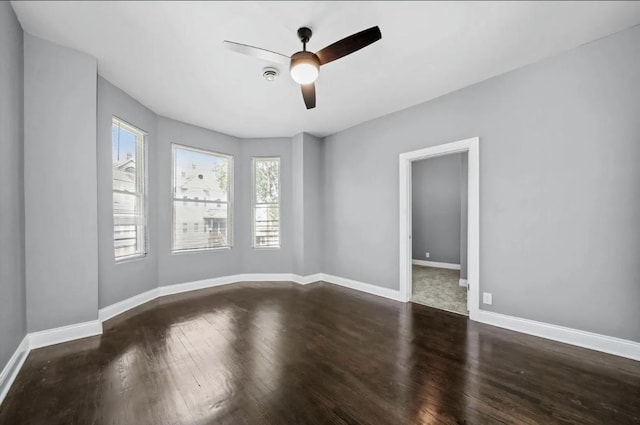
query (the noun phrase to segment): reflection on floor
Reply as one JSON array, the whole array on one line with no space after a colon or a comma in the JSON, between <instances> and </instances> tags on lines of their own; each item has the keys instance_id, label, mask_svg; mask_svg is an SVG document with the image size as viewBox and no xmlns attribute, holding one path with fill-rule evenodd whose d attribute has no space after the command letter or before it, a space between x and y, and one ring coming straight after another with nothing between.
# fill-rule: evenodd
<instances>
[{"instance_id":1,"label":"reflection on floor","mask_svg":"<svg viewBox=\"0 0 640 425\"><path fill-rule=\"evenodd\" d=\"M413 265L412 270L413 293L411 301L432 307L464 315L468 315L467 307L467 288L459 286L460 270L454 270Z\"/></svg>"}]
</instances>

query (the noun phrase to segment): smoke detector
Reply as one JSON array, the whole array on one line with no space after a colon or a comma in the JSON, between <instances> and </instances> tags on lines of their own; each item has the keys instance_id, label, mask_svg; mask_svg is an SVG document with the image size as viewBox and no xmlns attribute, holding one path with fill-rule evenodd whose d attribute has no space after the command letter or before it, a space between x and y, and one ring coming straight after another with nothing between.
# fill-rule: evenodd
<instances>
[{"instance_id":1,"label":"smoke detector","mask_svg":"<svg viewBox=\"0 0 640 425\"><path fill-rule=\"evenodd\" d=\"M262 75L267 81L271 82L275 80L276 80L279 75L279 73L278 69L271 67L267 67L263 69L263 73Z\"/></svg>"}]
</instances>

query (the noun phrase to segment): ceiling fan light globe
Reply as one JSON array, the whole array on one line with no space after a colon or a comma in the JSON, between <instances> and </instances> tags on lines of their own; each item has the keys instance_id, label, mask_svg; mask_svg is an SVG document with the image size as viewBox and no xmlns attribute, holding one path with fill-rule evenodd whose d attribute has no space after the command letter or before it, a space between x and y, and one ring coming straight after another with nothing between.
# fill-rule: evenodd
<instances>
[{"instance_id":1,"label":"ceiling fan light globe","mask_svg":"<svg viewBox=\"0 0 640 425\"><path fill-rule=\"evenodd\" d=\"M317 78L319 73L318 68L311 64L305 63L301 63L291 68L290 72L293 80L299 84L309 84L314 82Z\"/></svg>"},{"instance_id":2,"label":"ceiling fan light globe","mask_svg":"<svg viewBox=\"0 0 640 425\"><path fill-rule=\"evenodd\" d=\"M311 52L304 51L294 54L291 59L290 72L291 76L296 83L301 84L309 84L315 82L319 73L320 62L317 56Z\"/></svg>"}]
</instances>

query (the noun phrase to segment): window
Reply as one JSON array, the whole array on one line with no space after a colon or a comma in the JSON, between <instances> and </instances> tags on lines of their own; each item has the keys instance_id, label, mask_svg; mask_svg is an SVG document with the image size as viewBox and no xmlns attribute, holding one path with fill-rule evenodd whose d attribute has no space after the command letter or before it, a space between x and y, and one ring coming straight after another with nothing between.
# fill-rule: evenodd
<instances>
[{"instance_id":1,"label":"window","mask_svg":"<svg viewBox=\"0 0 640 425\"><path fill-rule=\"evenodd\" d=\"M254 248L280 248L280 199L279 195L280 183L280 158L275 158L253 158L252 163L252 198L253 220L252 232Z\"/></svg>"},{"instance_id":2,"label":"window","mask_svg":"<svg viewBox=\"0 0 640 425\"><path fill-rule=\"evenodd\" d=\"M172 149L173 173L173 229L172 252L228 248L232 247L233 157L231 156L173 144ZM205 193L214 197L217 201L212 201ZM178 228L178 223L183 223L182 229ZM188 228L185 223L193 223Z\"/></svg>"},{"instance_id":3,"label":"window","mask_svg":"<svg viewBox=\"0 0 640 425\"><path fill-rule=\"evenodd\" d=\"M115 117L112 120L112 175L114 239L114 254L116 261L143 256L147 254L146 245L146 199L145 184L146 180L145 159L145 132Z\"/></svg>"}]
</instances>

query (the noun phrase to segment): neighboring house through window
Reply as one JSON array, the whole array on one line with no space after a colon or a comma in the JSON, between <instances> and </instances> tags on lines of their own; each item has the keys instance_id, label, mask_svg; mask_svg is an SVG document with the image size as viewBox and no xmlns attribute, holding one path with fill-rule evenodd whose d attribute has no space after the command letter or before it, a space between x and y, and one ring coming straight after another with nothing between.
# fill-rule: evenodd
<instances>
[{"instance_id":1,"label":"neighboring house through window","mask_svg":"<svg viewBox=\"0 0 640 425\"><path fill-rule=\"evenodd\" d=\"M147 254L146 195L145 141L146 137L145 132L115 117L112 120L112 188L114 255L116 260L128 259L143 256Z\"/></svg>"},{"instance_id":2,"label":"neighboring house through window","mask_svg":"<svg viewBox=\"0 0 640 425\"><path fill-rule=\"evenodd\" d=\"M233 177L233 156L172 144L173 177L173 228L172 252L226 248L232 247ZM177 223L193 223L192 227L184 225L180 232Z\"/></svg>"}]
</instances>

